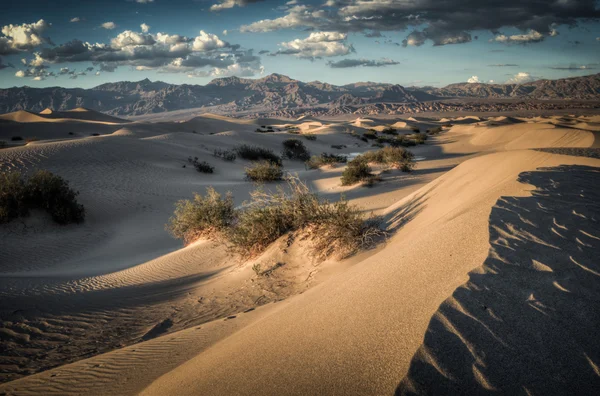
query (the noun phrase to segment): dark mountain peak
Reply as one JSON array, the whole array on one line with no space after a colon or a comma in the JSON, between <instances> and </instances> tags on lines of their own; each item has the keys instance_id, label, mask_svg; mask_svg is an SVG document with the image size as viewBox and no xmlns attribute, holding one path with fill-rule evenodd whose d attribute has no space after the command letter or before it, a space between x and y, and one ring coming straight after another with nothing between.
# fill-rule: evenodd
<instances>
[{"instance_id":1,"label":"dark mountain peak","mask_svg":"<svg viewBox=\"0 0 600 396\"><path fill-rule=\"evenodd\" d=\"M290 77L283 75L275 73L273 73L261 79L264 82L274 82L285 83L296 82L298 81L290 78Z\"/></svg>"}]
</instances>

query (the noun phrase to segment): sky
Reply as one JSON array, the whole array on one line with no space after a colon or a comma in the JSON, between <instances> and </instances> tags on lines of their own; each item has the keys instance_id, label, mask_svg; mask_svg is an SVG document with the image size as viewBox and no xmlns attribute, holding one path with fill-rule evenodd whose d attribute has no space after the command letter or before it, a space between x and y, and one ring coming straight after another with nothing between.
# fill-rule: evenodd
<instances>
[{"instance_id":1,"label":"sky","mask_svg":"<svg viewBox=\"0 0 600 396\"><path fill-rule=\"evenodd\" d=\"M257 78L273 73L283 74L302 81L321 81L339 85L363 81L383 82L412 86L443 86L455 82L509 83L587 75L600 72L600 0L283 0L63 0L56 2L25 0L20 5L4 8L0 16L0 89L16 86L47 87L57 86L90 88L108 82L141 80L146 78L177 84L205 84L216 78L233 76Z\"/></svg>"}]
</instances>

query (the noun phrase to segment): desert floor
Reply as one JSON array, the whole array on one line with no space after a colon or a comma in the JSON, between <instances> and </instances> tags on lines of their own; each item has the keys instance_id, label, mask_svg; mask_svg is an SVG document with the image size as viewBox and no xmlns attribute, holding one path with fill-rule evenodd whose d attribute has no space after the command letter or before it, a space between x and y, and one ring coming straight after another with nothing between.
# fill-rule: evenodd
<instances>
[{"instance_id":1,"label":"desert floor","mask_svg":"<svg viewBox=\"0 0 600 396\"><path fill-rule=\"evenodd\" d=\"M86 221L80 225L55 226L42 212L0 227L0 394L137 394L159 395L260 394L466 394L496 392L512 394L600 393L600 345L597 341L600 295L600 116L476 117L413 117L323 120L306 117L296 120L226 118L209 114L182 121L121 120L83 109L42 115L22 112L0 116L0 139L9 146L0 150L0 171L47 169L67 179L86 209ZM308 171L302 162L284 160L284 170L296 175L322 196L335 201L342 194L365 212L383 216L388 239L376 247L344 260L319 260L309 254L309 239L279 240L260 256L243 262L224 245L203 239L185 247L164 230L176 202L212 186L219 192L231 191L240 206L255 186L243 178L247 161L226 162L213 156L213 150L233 148L244 143L266 147L280 153L284 139L310 133L318 138L304 143L313 154L324 152L355 155L374 148L350 134L392 125L402 133L443 127L423 145L409 148L420 160L411 174L394 170L382 173L383 181L370 188L361 185L341 187L342 166ZM186 161L191 155L216 166L215 174L199 174ZM274 268L270 277L259 276L251 269L255 263ZM274 126L274 133L256 133L261 126ZM297 127L300 135L285 132L285 126Z\"/></svg>"}]
</instances>

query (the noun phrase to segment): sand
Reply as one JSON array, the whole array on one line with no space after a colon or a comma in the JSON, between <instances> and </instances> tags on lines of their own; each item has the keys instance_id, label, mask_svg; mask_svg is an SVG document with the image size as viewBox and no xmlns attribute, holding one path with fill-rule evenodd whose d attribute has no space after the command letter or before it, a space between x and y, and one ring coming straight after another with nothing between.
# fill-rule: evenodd
<instances>
[{"instance_id":1,"label":"sand","mask_svg":"<svg viewBox=\"0 0 600 396\"><path fill-rule=\"evenodd\" d=\"M0 391L24 394L376 394L518 392L549 393L577 388L589 395L599 384L600 351L592 337L600 322L594 306L599 296L597 190L598 158L560 154L597 145L594 130L573 127L581 122L598 122L592 118L516 121L508 119L435 119L325 121L309 118L298 120L242 120L205 114L185 122L123 123L104 136L90 137L83 133L95 120L82 121L74 139L51 139L0 151L1 169L48 169L66 178L79 191L88 214L84 225L56 227L39 213L20 223L1 226L0 259L2 310L0 363L7 381ZM285 161L285 168L297 174L323 196L335 200L342 193L355 204L385 217L390 237L385 244L344 261L306 259L307 245L299 241L284 249L285 240L278 241L261 256L243 263L216 242L200 241L184 248L163 230L175 202L209 186L234 193L237 205L246 200L253 185L243 180L244 161L226 163L212 157L214 148L231 148L241 143L258 144L278 151L288 132L255 133L256 126L297 125L302 132L317 133L317 141L305 141L311 152L351 153L369 150L369 145L345 133L347 129L406 124L424 129L447 123L455 125L411 150L423 158L414 174L390 173L374 188L340 186L341 167L307 171L300 162ZM189 155L218 166L215 175L204 175L184 166ZM267 265L286 262L269 280L257 279L251 266L258 262ZM330 148L333 143L347 146L340 150Z\"/></svg>"}]
</instances>

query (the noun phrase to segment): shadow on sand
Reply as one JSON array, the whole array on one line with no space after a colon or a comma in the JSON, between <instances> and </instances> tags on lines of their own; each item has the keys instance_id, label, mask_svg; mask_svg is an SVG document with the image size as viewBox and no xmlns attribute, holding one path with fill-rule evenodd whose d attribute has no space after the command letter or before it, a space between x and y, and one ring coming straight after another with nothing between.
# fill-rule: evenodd
<instances>
[{"instance_id":1,"label":"shadow on sand","mask_svg":"<svg viewBox=\"0 0 600 396\"><path fill-rule=\"evenodd\" d=\"M483 265L470 273L468 282L457 289L439 308L430 321L423 343L414 355L408 372L396 389L396 395L421 394L487 394L491 393L547 395L554 394L600 394L600 343L597 338L600 327L600 209L600 168L580 166L559 166L520 174L519 181L537 186L531 197L501 197L492 209L489 224L491 250Z\"/></svg>"}]
</instances>

